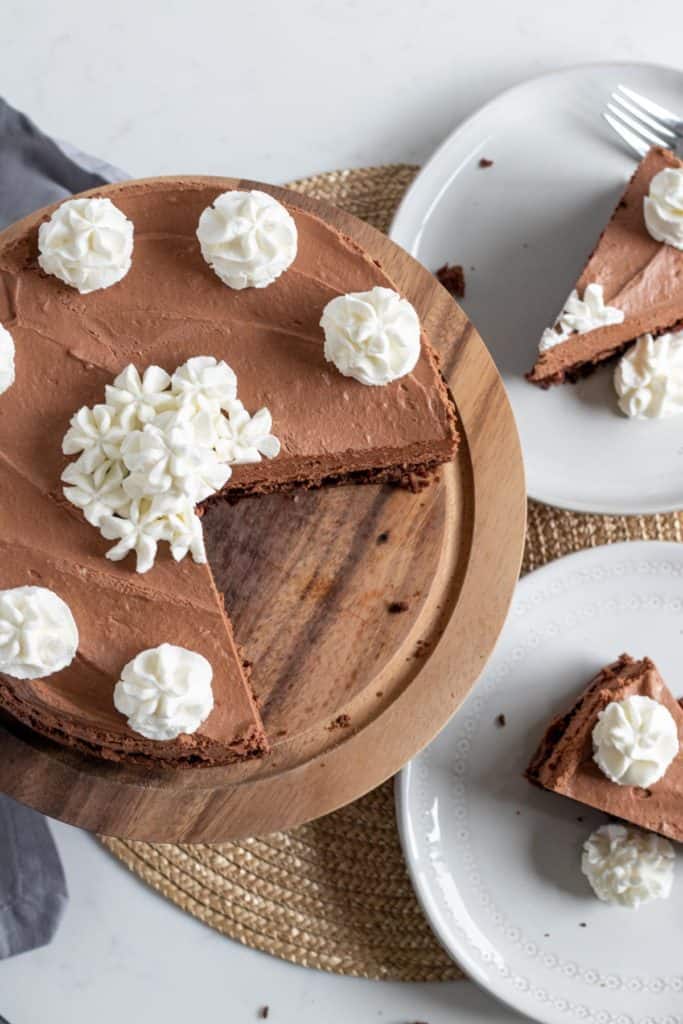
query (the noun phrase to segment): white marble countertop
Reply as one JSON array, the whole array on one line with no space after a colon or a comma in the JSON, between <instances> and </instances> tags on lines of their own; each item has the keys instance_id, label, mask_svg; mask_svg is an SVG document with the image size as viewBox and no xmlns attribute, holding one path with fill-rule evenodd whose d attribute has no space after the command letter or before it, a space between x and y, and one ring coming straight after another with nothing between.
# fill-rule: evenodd
<instances>
[{"instance_id":1,"label":"white marble countertop","mask_svg":"<svg viewBox=\"0 0 683 1024\"><path fill-rule=\"evenodd\" d=\"M237 5L225 0L123 0L95 6L90 0L4 0L1 90L9 102L30 114L42 128L139 176L183 172L227 174L278 182L328 169L423 159L462 118L506 86L557 66L592 60L639 60L680 64L679 0L663 0L646 15L641 0L578 0L563 6L538 0L494 0L466 5L445 0L270 0ZM90 837L60 824L54 827L72 895L61 929L50 947L0 963L0 1011L12 1024L157 1022L184 1024L189 1020L244 1024L255 1019L259 1005L270 1004L272 1024L370 1024L473 1022L491 1024L519 1019L466 983L415 985L363 982L300 969L232 944L173 907L133 878Z\"/></svg>"}]
</instances>

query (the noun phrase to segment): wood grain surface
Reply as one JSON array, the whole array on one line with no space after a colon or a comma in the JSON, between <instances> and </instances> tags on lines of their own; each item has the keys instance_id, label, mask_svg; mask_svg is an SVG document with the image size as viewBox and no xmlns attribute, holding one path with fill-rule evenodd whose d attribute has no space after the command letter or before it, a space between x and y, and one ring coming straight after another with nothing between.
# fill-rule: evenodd
<instances>
[{"instance_id":1,"label":"wood grain surface","mask_svg":"<svg viewBox=\"0 0 683 1024\"><path fill-rule=\"evenodd\" d=\"M375 229L329 205L280 188L215 177L215 189L260 187L291 205L319 214L366 248L414 305L437 352L457 406L462 442L456 462L442 468L438 480L419 494L379 485L349 486L256 497L211 508L213 549L208 551L240 644L253 664L253 681L274 751L262 761L226 767L168 771L108 764L58 747L5 717L0 732L0 790L48 814L95 832L154 841L212 842L287 828L331 811L365 793L396 772L442 728L475 683L499 635L518 575L523 545L526 508L523 468L516 428L502 382L482 340L459 307L428 271ZM116 193L114 187L95 190L98 195Z\"/></svg>"}]
</instances>

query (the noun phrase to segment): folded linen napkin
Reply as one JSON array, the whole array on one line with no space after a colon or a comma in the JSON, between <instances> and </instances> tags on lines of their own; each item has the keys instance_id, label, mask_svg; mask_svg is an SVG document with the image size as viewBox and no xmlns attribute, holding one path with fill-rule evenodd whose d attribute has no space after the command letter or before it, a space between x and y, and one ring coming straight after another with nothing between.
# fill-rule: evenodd
<instances>
[{"instance_id":1,"label":"folded linen napkin","mask_svg":"<svg viewBox=\"0 0 683 1024\"><path fill-rule=\"evenodd\" d=\"M53 936L67 898L66 882L55 844L44 817L0 794L0 959L47 944ZM77 192L126 177L123 172L83 154L66 144L56 142L45 135L26 117L0 99L0 229L38 208Z\"/></svg>"}]
</instances>

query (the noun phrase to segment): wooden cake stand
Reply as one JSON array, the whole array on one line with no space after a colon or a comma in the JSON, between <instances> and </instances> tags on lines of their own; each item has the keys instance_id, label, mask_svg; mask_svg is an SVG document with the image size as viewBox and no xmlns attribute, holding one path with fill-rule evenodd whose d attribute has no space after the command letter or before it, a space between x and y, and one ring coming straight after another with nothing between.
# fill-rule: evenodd
<instances>
[{"instance_id":1,"label":"wooden cake stand","mask_svg":"<svg viewBox=\"0 0 683 1024\"><path fill-rule=\"evenodd\" d=\"M503 384L478 333L434 276L378 231L329 205L288 191L268 189L281 200L317 213L359 242L386 270L400 292L413 303L436 350L456 402L462 439L457 461L442 468L437 481L417 495L390 486L350 486L259 497L216 506L206 514L222 517L219 579L237 638L253 663L253 681L273 750L264 760L226 767L155 771L106 763L65 749L4 718L0 734L0 790L45 813L87 829L121 837L166 842L215 842L292 827L351 802L395 773L442 728L476 682L499 635L518 576L524 538L526 506L523 467L517 432ZM223 187L255 188L254 182L217 182Z\"/></svg>"}]
</instances>

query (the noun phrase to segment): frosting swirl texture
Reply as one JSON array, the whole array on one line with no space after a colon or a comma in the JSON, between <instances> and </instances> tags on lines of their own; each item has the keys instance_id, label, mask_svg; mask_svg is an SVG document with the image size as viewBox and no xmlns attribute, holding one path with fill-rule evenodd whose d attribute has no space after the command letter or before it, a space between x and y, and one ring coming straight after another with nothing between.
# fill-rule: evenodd
<instances>
[{"instance_id":1,"label":"frosting swirl texture","mask_svg":"<svg viewBox=\"0 0 683 1024\"><path fill-rule=\"evenodd\" d=\"M271 196L261 191L235 191L224 192L201 214L196 232L203 257L223 282L233 289L262 288L271 284L293 263L297 252L297 229L293 218L284 206Z\"/></svg>"},{"instance_id":2,"label":"frosting swirl texture","mask_svg":"<svg viewBox=\"0 0 683 1024\"><path fill-rule=\"evenodd\" d=\"M574 333L582 334L603 327L624 322L624 312L616 307L605 304L603 286L592 282L584 290L583 299L579 298L577 290L572 291L553 327L544 329L539 346L539 351L543 352L566 340Z\"/></svg>"},{"instance_id":3,"label":"frosting swirl texture","mask_svg":"<svg viewBox=\"0 0 683 1024\"><path fill-rule=\"evenodd\" d=\"M49 220L41 224L38 237L39 263L42 269L83 294L109 287L122 279L131 267L134 229L132 223L109 199L92 197L67 200L55 210Z\"/></svg>"},{"instance_id":4,"label":"frosting swirl texture","mask_svg":"<svg viewBox=\"0 0 683 1024\"><path fill-rule=\"evenodd\" d=\"M213 707L212 668L207 659L197 653L175 645L166 643L141 652L125 666L114 690L114 703L117 710L126 717L130 728L151 740L166 741L174 739L181 734L193 734L207 718Z\"/></svg>"},{"instance_id":5,"label":"frosting swirl texture","mask_svg":"<svg viewBox=\"0 0 683 1024\"><path fill-rule=\"evenodd\" d=\"M324 350L325 358L336 366L343 375L351 377L366 385L384 385L409 373L414 369L420 354L420 325L418 315L411 303L389 288L375 287L369 291L344 294L333 299L325 306L320 322L325 336Z\"/></svg>"},{"instance_id":6,"label":"frosting swirl texture","mask_svg":"<svg viewBox=\"0 0 683 1024\"><path fill-rule=\"evenodd\" d=\"M68 666L75 656L79 640L78 630L69 606L55 592L43 587L26 586L0 591L0 672L18 679L35 679L47 677Z\"/></svg>"},{"instance_id":7,"label":"frosting swirl texture","mask_svg":"<svg viewBox=\"0 0 683 1024\"><path fill-rule=\"evenodd\" d=\"M15 348L13 339L9 331L0 324L0 395L11 387L15 379Z\"/></svg>"},{"instance_id":8,"label":"frosting swirl texture","mask_svg":"<svg viewBox=\"0 0 683 1024\"><path fill-rule=\"evenodd\" d=\"M643 211L645 224L650 235L657 241L663 242L679 249L683 249L683 169L676 167L667 167L658 172L651 180L648 195L643 198Z\"/></svg>"},{"instance_id":9,"label":"frosting swirl texture","mask_svg":"<svg viewBox=\"0 0 683 1024\"><path fill-rule=\"evenodd\" d=\"M678 732L675 720L668 709L662 704L647 696L633 695L619 701L609 703L599 715L592 734L594 759L605 776L618 785L647 788L663 777L679 750Z\"/></svg>"},{"instance_id":10,"label":"frosting swirl texture","mask_svg":"<svg viewBox=\"0 0 683 1024\"><path fill-rule=\"evenodd\" d=\"M650 333L642 336L622 357L614 372L614 384L620 410L627 416L642 419L657 419L669 417L683 413L683 331L664 334L654 339Z\"/></svg>"},{"instance_id":11,"label":"frosting swirl texture","mask_svg":"<svg viewBox=\"0 0 683 1024\"><path fill-rule=\"evenodd\" d=\"M669 897L673 883L675 854L671 843L659 835L621 824L608 824L594 831L584 844L581 864L582 870L597 897L604 902L633 908L656 899L665 899Z\"/></svg>"}]
</instances>

